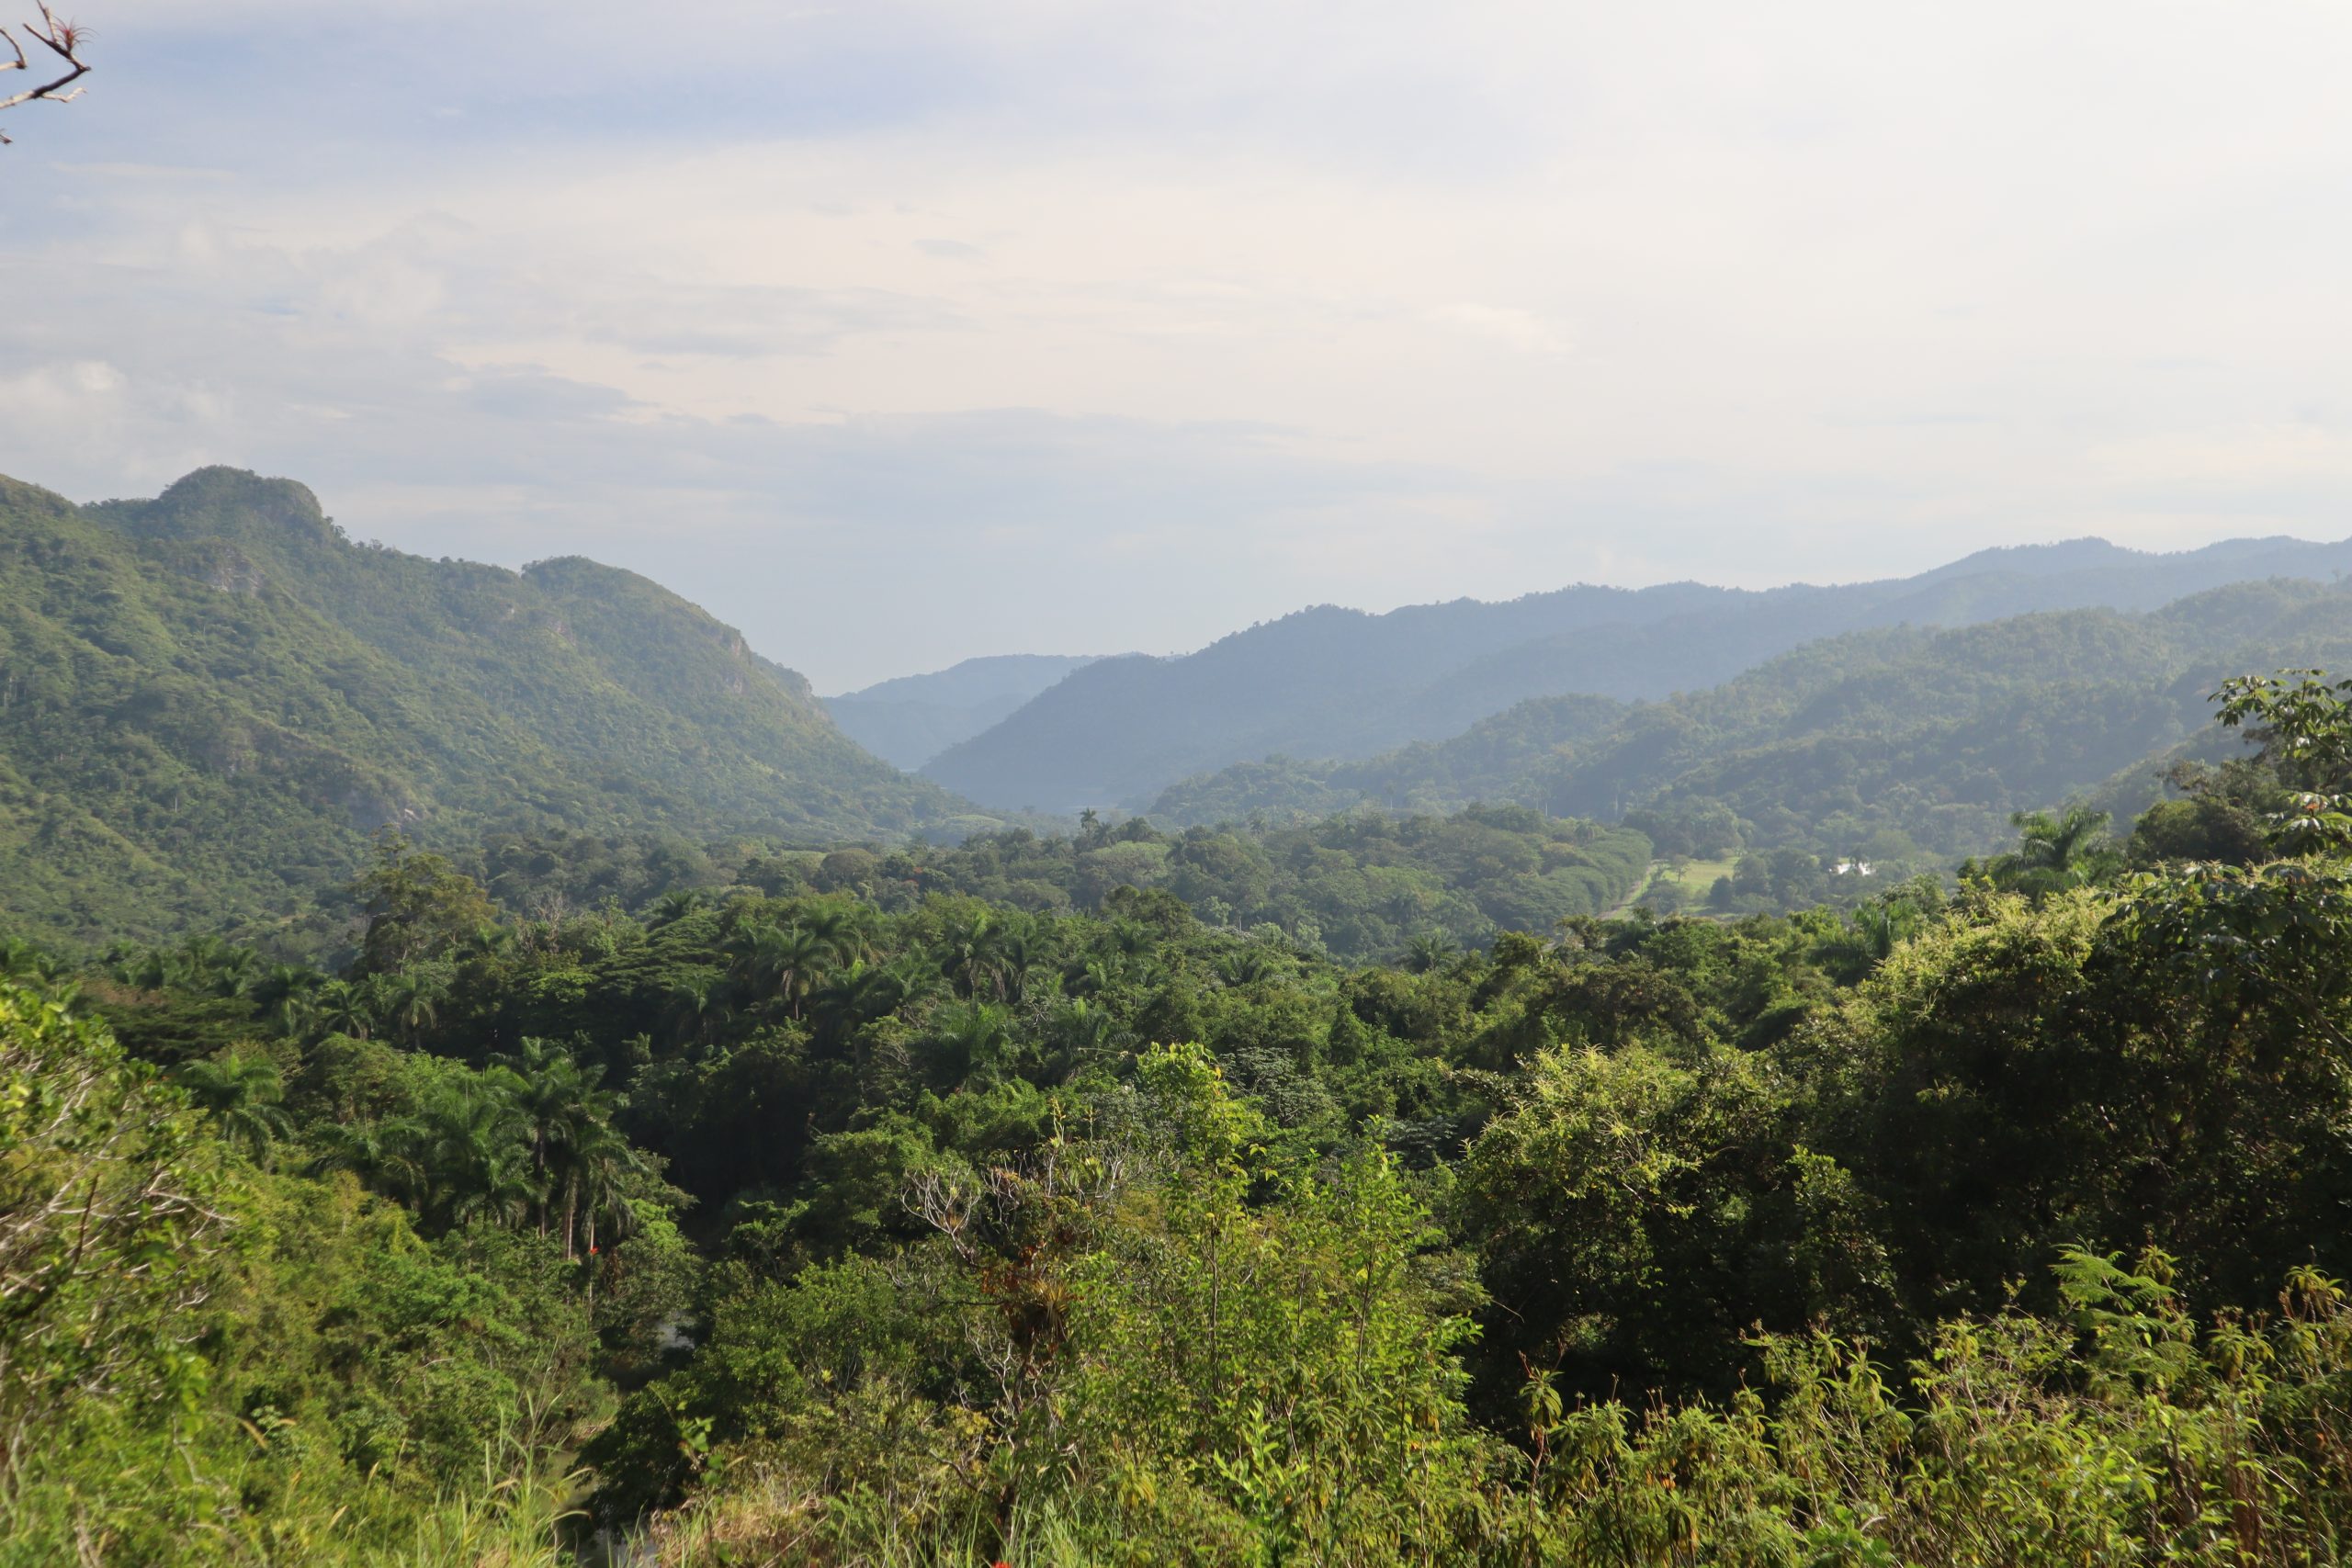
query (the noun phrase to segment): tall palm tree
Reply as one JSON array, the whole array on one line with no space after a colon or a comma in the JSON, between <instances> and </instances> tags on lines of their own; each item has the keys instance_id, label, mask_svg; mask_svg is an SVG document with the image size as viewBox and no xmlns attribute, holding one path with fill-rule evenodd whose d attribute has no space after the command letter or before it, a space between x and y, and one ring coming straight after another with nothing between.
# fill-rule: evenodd
<instances>
[{"instance_id":1,"label":"tall palm tree","mask_svg":"<svg viewBox=\"0 0 2352 1568\"><path fill-rule=\"evenodd\" d=\"M1077 998L1063 1005L1055 1021L1055 1035L1059 1050L1059 1060L1065 1067L1074 1068L1114 1054L1117 1050L1120 1030L1112 1011L1099 1003Z\"/></svg>"},{"instance_id":2,"label":"tall palm tree","mask_svg":"<svg viewBox=\"0 0 2352 1568\"><path fill-rule=\"evenodd\" d=\"M1265 978L1277 972L1279 966L1271 952L1262 945L1252 945L1226 953L1216 961L1215 968L1219 978L1228 987L1245 986Z\"/></svg>"},{"instance_id":3,"label":"tall palm tree","mask_svg":"<svg viewBox=\"0 0 2352 1568\"><path fill-rule=\"evenodd\" d=\"M347 979L338 977L319 985L307 1001L312 1025L323 1032L345 1034L365 1041L377 1022L375 1010L369 991Z\"/></svg>"},{"instance_id":4,"label":"tall palm tree","mask_svg":"<svg viewBox=\"0 0 2352 1568\"><path fill-rule=\"evenodd\" d=\"M1007 947L1009 933L1003 919L993 910L982 909L946 933L941 947L940 968L966 998L980 996L985 988L1002 994L1001 975L1012 957Z\"/></svg>"},{"instance_id":5,"label":"tall palm tree","mask_svg":"<svg viewBox=\"0 0 2352 1568\"><path fill-rule=\"evenodd\" d=\"M510 926L494 920L479 923L456 944L455 951L459 959L490 959L510 953L517 944L516 931Z\"/></svg>"},{"instance_id":6,"label":"tall palm tree","mask_svg":"<svg viewBox=\"0 0 2352 1568\"><path fill-rule=\"evenodd\" d=\"M805 907L797 917L797 922L831 952L838 962L845 964L874 956L875 946L858 908L828 901Z\"/></svg>"},{"instance_id":7,"label":"tall palm tree","mask_svg":"<svg viewBox=\"0 0 2352 1568\"><path fill-rule=\"evenodd\" d=\"M1116 987L1124 977L1124 964L1116 955L1098 955L1088 958L1076 975L1069 983L1070 989L1080 995L1098 997Z\"/></svg>"},{"instance_id":8,"label":"tall palm tree","mask_svg":"<svg viewBox=\"0 0 2352 1568\"><path fill-rule=\"evenodd\" d=\"M1428 932L1415 937L1408 942L1402 966L1414 973L1426 973L1442 967L1455 956L1458 951L1451 939L1440 932Z\"/></svg>"},{"instance_id":9,"label":"tall palm tree","mask_svg":"<svg viewBox=\"0 0 2352 1568\"><path fill-rule=\"evenodd\" d=\"M2017 849L1996 859L1992 867L1996 884L2037 896L2093 882L2114 867L2118 858L2106 842L2109 813L2076 805L2056 818L2045 812L2018 812L2012 817L2012 825L2021 831Z\"/></svg>"},{"instance_id":10,"label":"tall palm tree","mask_svg":"<svg viewBox=\"0 0 2352 1568\"><path fill-rule=\"evenodd\" d=\"M172 961L162 950L150 948L123 951L111 965L114 977L125 985L149 991L163 989L174 980L175 969Z\"/></svg>"},{"instance_id":11,"label":"tall palm tree","mask_svg":"<svg viewBox=\"0 0 2352 1568\"><path fill-rule=\"evenodd\" d=\"M598 1088L604 1070L601 1066L583 1066L561 1048L539 1038L525 1037L517 1053L494 1059L515 1076L509 1098L524 1126L536 1192L538 1234L548 1234L548 1197L558 1182L558 1170L570 1156L568 1152L594 1138L594 1129L606 1125L624 1102L619 1096Z\"/></svg>"},{"instance_id":12,"label":"tall palm tree","mask_svg":"<svg viewBox=\"0 0 2352 1568\"><path fill-rule=\"evenodd\" d=\"M836 1039L844 1038L865 1023L890 1013L905 1000L910 989L905 977L892 968L873 965L859 958L839 972L816 997L818 1015Z\"/></svg>"},{"instance_id":13,"label":"tall palm tree","mask_svg":"<svg viewBox=\"0 0 2352 1568\"><path fill-rule=\"evenodd\" d=\"M225 1140L244 1150L256 1165L268 1165L272 1143L288 1131L289 1122L281 1107L283 1086L277 1067L266 1057L246 1055L185 1063L174 1076L194 1102L213 1120Z\"/></svg>"},{"instance_id":14,"label":"tall palm tree","mask_svg":"<svg viewBox=\"0 0 2352 1568\"><path fill-rule=\"evenodd\" d=\"M510 1224L528 1212L528 1160L523 1149L518 1118L507 1085L488 1077L450 1083L428 1103L417 1119L422 1145L418 1155L432 1181L424 1207L446 1224L474 1217L498 1217Z\"/></svg>"},{"instance_id":15,"label":"tall palm tree","mask_svg":"<svg viewBox=\"0 0 2352 1568\"><path fill-rule=\"evenodd\" d=\"M525 1161L514 1150L496 1150L469 1168L465 1184L448 1190L444 1211L447 1222L457 1225L478 1220L513 1228L530 1213L535 1203L540 1201L541 1189L535 1183Z\"/></svg>"},{"instance_id":16,"label":"tall palm tree","mask_svg":"<svg viewBox=\"0 0 2352 1568\"><path fill-rule=\"evenodd\" d=\"M1906 903L1873 903L1855 909L1849 922L1815 948L1815 958L1839 980L1850 984L1874 972L1921 923L1917 908Z\"/></svg>"},{"instance_id":17,"label":"tall palm tree","mask_svg":"<svg viewBox=\"0 0 2352 1568\"><path fill-rule=\"evenodd\" d=\"M302 1032L311 1018L311 999L323 978L317 972L296 965L281 964L275 967L256 987L255 998L263 999L268 1016L282 1032L289 1035Z\"/></svg>"},{"instance_id":18,"label":"tall palm tree","mask_svg":"<svg viewBox=\"0 0 2352 1568\"><path fill-rule=\"evenodd\" d=\"M748 966L753 962L762 945L777 929L773 921L745 919L736 922L720 945L738 967Z\"/></svg>"},{"instance_id":19,"label":"tall palm tree","mask_svg":"<svg viewBox=\"0 0 2352 1568\"><path fill-rule=\"evenodd\" d=\"M1129 917L1113 920L1107 935L1112 950L1124 957L1135 958L1148 955L1158 943L1151 927Z\"/></svg>"},{"instance_id":20,"label":"tall palm tree","mask_svg":"<svg viewBox=\"0 0 2352 1568\"><path fill-rule=\"evenodd\" d=\"M726 1018L729 1011L723 986L715 977L699 976L676 982L670 990L668 1000L669 1013L680 1042L704 1039L710 1028Z\"/></svg>"},{"instance_id":21,"label":"tall palm tree","mask_svg":"<svg viewBox=\"0 0 2352 1568\"><path fill-rule=\"evenodd\" d=\"M704 893L692 889L676 889L662 894L648 908L643 922L650 929L669 925L685 917L703 906L706 901Z\"/></svg>"},{"instance_id":22,"label":"tall palm tree","mask_svg":"<svg viewBox=\"0 0 2352 1568\"><path fill-rule=\"evenodd\" d=\"M420 1033L437 1021L439 1005L444 998L440 987L428 976L410 970L387 979L381 988L380 1014L401 1029L413 1046Z\"/></svg>"},{"instance_id":23,"label":"tall palm tree","mask_svg":"<svg viewBox=\"0 0 2352 1568\"><path fill-rule=\"evenodd\" d=\"M738 983L748 996L762 999L775 998L788 1002L793 1017L799 1017L801 1004L828 960L838 953L835 944L797 923L785 927L762 923L741 926L728 942L729 950L735 956Z\"/></svg>"},{"instance_id":24,"label":"tall palm tree","mask_svg":"<svg viewBox=\"0 0 2352 1568\"><path fill-rule=\"evenodd\" d=\"M992 977L1000 999L1019 1002L1026 992L1029 975L1035 962L1039 945L1035 924L1026 918L1016 917L1007 920L998 944Z\"/></svg>"},{"instance_id":25,"label":"tall palm tree","mask_svg":"<svg viewBox=\"0 0 2352 1568\"><path fill-rule=\"evenodd\" d=\"M816 933L796 923L778 933L762 954L773 993L787 1003L792 1017L798 1018L806 999L831 959L834 957L838 950Z\"/></svg>"},{"instance_id":26,"label":"tall palm tree","mask_svg":"<svg viewBox=\"0 0 2352 1568\"><path fill-rule=\"evenodd\" d=\"M430 1175L425 1162L430 1134L423 1122L412 1119L329 1125L320 1135L320 1149L311 1167L314 1173L348 1169L379 1191L421 1210L430 1199Z\"/></svg>"},{"instance_id":27,"label":"tall palm tree","mask_svg":"<svg viewBox=\"0 0 2352 1568\"><path fill-rule=\"evenodd\" d=\"M978 1075L997 1075L1011 1066L1018 1052L1011 1014L1004 1008L983 1001L967 1001L946 1006L935 1016L934 1035L941 1057L954 1081Z\"/></svg>"},{"instance_id":28,"label":"tall palm tree","mask_svg":"<svg viewBox=\"0 0 2352 1568\"><path fill-rule=\"evenodd\" d=\"M627 1194L631 1179L650 1172L643 1156L605 1122L584 1122L562 1149L558 1177L564 1198L563 1236L566 1259L575 1258L582 1241L592 1254L597 1247L601 1220L605 1235L628 1235L636 1226L636 1214Z\"/></svg>"},{"instance_id":29,"label":"tall palm tree","mask_svg":"<svg viewBox=\"0 0 2352 1568\"><path fill-rule=\"evenodd\" d=\"M897 986L897 996L891 1004L891 1008L905 1008L930 996L939 988L943 979L935 966L927 962L921 953L910 951L900 954L883 965L881 971Z\"/></svg>"},{"instance_id":30,"label":"tall palm tree","mask_svg":"<svg viewBox=\"0 0 2352 1568\"><path fill-rule=\"evenodd\" d=\"M223 946L214 953L209 967L209 988L217 996L230 998L246 995L262 977L261 955L253 949Z\"/></svg>"}]
</instances>

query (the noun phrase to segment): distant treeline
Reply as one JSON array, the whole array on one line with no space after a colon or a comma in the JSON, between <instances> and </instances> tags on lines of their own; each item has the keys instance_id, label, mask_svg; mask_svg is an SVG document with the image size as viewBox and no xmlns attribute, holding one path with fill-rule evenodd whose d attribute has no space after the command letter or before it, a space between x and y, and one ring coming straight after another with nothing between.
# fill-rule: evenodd
<instances>
[{"instance_id":1,"label":"distant treeline","mask_svg":"<svg viewBox=\"0 0 2352 1568\"><path fill-rule=\"evenodd\" d=\"M1037 915L1098 911L1121 889L1171 898L1212 927L1269 930L1310 948L1353 959L1397 956L1415 938L1437 937L1456 947L1487 944L1499 931L1550 931L1565 917L1600 915L1626 902L1641 886L1652 851L1649 838L1631 828L1551 818L1528 807L1471 807L1442 817L1361 812L1271 829L1234 825L1162 832L1142 818L1105 826L1088 815L1076 834L1041 836L1023 828L972 837L957 844L789 851L746 841L704 849L675 839L495 836L482 852L482 879L512 910L590 908L608 899L630 909L672 888L743 886L768 894L848 893L885 909L910 909L933 894L965 894Z\"/></svg>"}]
</instances>

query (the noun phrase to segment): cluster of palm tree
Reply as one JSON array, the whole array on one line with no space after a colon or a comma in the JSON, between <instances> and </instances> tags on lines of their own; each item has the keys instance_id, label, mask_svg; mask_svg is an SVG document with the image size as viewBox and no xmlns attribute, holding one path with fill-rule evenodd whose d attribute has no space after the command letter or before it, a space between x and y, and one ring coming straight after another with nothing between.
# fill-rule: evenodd
<instances>
[{"instance_id":1,"label":"cluster of palm tree","mask_svg":"<svg viewBox=\"0 0 2352 1568\"><path fill-rule=\"evenodd\" d=\"M117 947L107 955L106 970L117 982L149 991L171 990L220 998L254 996L263 987L266 974L261 953L210 934L189 937L175 948Z\"/></svg>"},{"instance_id":2,"label":"cluster of palm tree","mask_svg":"<svg viewBox=\"0 0 2352 1568\"><path fill-rule=\"evenodd\" d=\"M342 1033L364 1040L388 1032L412 1044L435 1023L448 993L449 978L436 965L332 977L315 969L290 964L267 964L257 951L201 934L173 947L119 946L107 954L103 968L114 981L141 990L250 999L262 1007L280 1032L290 1034ZM455 945L449 956L457 962L496 957L517 945L516 929L492 921L476 929ZM64 972L67 966L17 939L0 942L0 970L9 974Z\"/></svg>"},{"instance_id":3,"label":"cluster of palm tree","mask_svg":"<svg viewBox=\"0 0 2352 1568\"><path fill-rule=\"evenodd\" d=\"M1996 886L2038 897L2070 888L2091 885L2113 874L2122 864L2121 853L2109 838L2109 814L2080 804L2056 816L2044 812L2020 812L2011 818L2020 835L2017 848L1991 860L1982 868Z\"/></svg>"},{"instance_id":4,"label":"cluster of palm tree","mask_svg":"<svg viewBox=\"0 0 2352 1568\"><path fill-rule=\"evenodd\" d=\"M0 938L0 974L13 980L47 985L65 979L73 973L73 966L51 953L19 937Z\"/></svg>"},{"instance_id":5,"label":"cluster of palm tree","mask_svg":"<svg viewBox=\"0 0 2352 1568\"><path fill-rule=\"evenodd\" d=\"M1016 1010L1038 1004L1037 977L1046 972L1049 941L1035 918L997 908L974 908L949 917L930 942L884 957L869 909L820 903L800 907L789 919L747 919L737 921L718 943L724 964L677 978L669 994L669 1026L680 1043L707 1041L738 1017L761 1014L810 1023L822 1037L843 1040L863 1025L936 994L952 1003L983 1003ZM1091 998L1154 977L1154 934L1136 921L1113 922L1104 950L1089 954L1080 971L1058 978L1059 990ZM1216 976L1227 985L1245 985L1281 969L1280 953L1252 950L1233 956ZM653 930L673 924L707 904L700 895L681 892L657 900L645 918Z\"/></svg>"},{"instance_id":6,"label":"cluster of palm tree","mask_svg":"<svg viewBox=\"0 0 2352 1568\"><path fill-rule=\"evenodd\" d=\"M276 1010L275 1021L288 1033L316 1035L341 1034L366 1041L384 1033L413 1046L437 1021L447 995L447 984L430 972L416 970L348 977L328 977L288 965L272 973L273 980L256 998Z\"/></svg>"},{"instance_id":7,"label":"cluster of palm tree","mask_svg":"<svg viewBox=\"0 0 2352 1568\"><path fill-rule=\"evenodd\" d=\"M1102 949L1087 956L1076 975L1065 981L1068 988L1082 996L1101 996L1125 985L1148 988L1160 983L1167 974L1149 929L1130 919L1111 922Z\"/></svg>"},{"instance_id":8,"label":"cluster of palm tree","mask_svg":"<svg viewBox=\"0 0 2352 1568\"><path fill-rule=\"evenodd\" d=\"M981 909L948 928L941 946L939 968L962 998L989 997L1001 1002L1017 1002L1024 992L1030 970L1037 960L1038 946L1034 921L996 909Z\"/></svg>"},{"instance_id":9,"label":"cluster of palm tree","mask_svg":"<svg viewBox=\"0 0 2352 1568\"><path fill-rule=\"evenodd\" d=\"M1856 908L1832 933L1815 944L1812 957L1831 976L1843 983L1852 984L1872 973L1927 923L1932 910L1940 905L1940 894L1930 881L1927 891L1915 885Z\"/></svg>"},{"instance_id":10,"label":"cluster of palm tree","mask_svg":"<svg viewBox=\"0 0 2352 1568\"><path fill-rule=\"evenodd\" d=\"M983 995L1002 1001L1018 1000L1035 948L1027 928L1005 926L1001 915L983 914L951 932L933 961L911 952L883 962L867 913L854 907L804 908L791 921L749 920L739 923L724 940L727 970L682 980L672 992L673 1022L683 1038L701 1038L739 1011L772 1008L794 1021L807 1020L837 1039L926 995L944 978L966 998Z\"/></svg>"},{"instance_id":11,"label":"cluster of palm tree","mask_svg":"<svg viewBox=\"0 0 2352 1568\"><path fill-rule=\"evenodd\" d=\"M864 931L842 912L820 908L804 919L783 924L750 920L736 927L725 944L735 983L748 998L778 1002L795 1018L800 1017L810 995L829 968L862 960L871 952Z\"/></svg>"},{"instance_id":12,"label":"cluster of palm tree","mask_svg":"<svg viewBox=\"0 0 2352 1568\"><path fill-rule=\"evenodd\" d=\"M1412 973L1424 974L1445 967L1460 956L1460 950L1449 935L1438 931L1428 931L1411 939L1399 963L1401 967Z\"/></svg>"},{"instance_id":13,"label":"cluster of palm tree","mask_svg":"<svg viewBox=\"0 0 2352 1568\"><path fill-rule=\"evenodd\" d=\"M1152 931L1131 919L1112 925L1107 942L1068 975L1051 965L1049 935L1034 918L1001 908L976 907L948 914L926 941L887 953L865 908L820 904L800 906L788 919L739 919L718 942L720 964L691 971L673 982L668 1010L673 1037L681 1043L708 1042L741 1018L765 1016L807 1024L820 1042L851 1044L867 1024L932 999L918 1048L935 1069L955 1079L1025 1071L1035 1049L1069 1063L1113 1049L1125 1038L1099 999L1109 992L1154 980L1159 973ZM1227 986L1247 985L1284 968L1281 953L1253 947L1227 957L1215 977ZM657 900L648 918L658 930L707 906L695 895ZM1046 1037L1036 1047L1021 1043L1034 1031Z\"/></svg>"},{"instance_id":14,"label":"cluster of palm tree","mask_svg":"<svg viewBox=\"0 0 2352 1568\"><path fill-rule=\"evenodd\" d=\"M317 1161L319 1168L349 1169L437 1226L485 1222L560 1236L567 1259L597 1249L600 1235L625 1235L636 1224L629 1192L651 1174L647 1161L613 1125L624 1100L601 1085L602 1066L584 1066L559 1045L526 1036L514 1053L496 1057L488 1071L446 1077L410 1114L329 1128Z\"/></svg>"},{"instance_id":15,"label":"cluster of palm tree","mask_svg":"<svg viewBox=\"0 0 2352 1568\"><path fill-rule=\"evenodd\" d=\"M268 1057L255 1054L238 1054L214 1059L200 1059L184 1064L172 1075L194 1105L212 1118L222 1137L246 1153L257 1164L269 1164L274 1144L288 1133L290 1122L283 1108L284 1088L279 1069Z\"/></svg>"}]
</instances>

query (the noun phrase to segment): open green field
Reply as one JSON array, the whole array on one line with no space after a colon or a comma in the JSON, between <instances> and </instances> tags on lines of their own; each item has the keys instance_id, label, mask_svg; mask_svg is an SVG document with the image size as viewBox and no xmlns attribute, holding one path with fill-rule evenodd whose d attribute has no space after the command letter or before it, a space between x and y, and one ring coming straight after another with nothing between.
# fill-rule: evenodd
<instances>
[{"instance_id":1,"label":"open green field","mask_svg":"<svg viewBox=\"0 0 2352 1568\"><path fill-rule=\"evenodd\" d=\"M1682 891L1679 908L1687 909L1702 904L1718 878L1732 874L1736 862L1730 858L1684 861L1679 866L1667 861L1653 861L1645 878L1623 901L1608 912L1610 917L1621 915L1662 885L1674 885Z\"/></svg>"}]
</instances>

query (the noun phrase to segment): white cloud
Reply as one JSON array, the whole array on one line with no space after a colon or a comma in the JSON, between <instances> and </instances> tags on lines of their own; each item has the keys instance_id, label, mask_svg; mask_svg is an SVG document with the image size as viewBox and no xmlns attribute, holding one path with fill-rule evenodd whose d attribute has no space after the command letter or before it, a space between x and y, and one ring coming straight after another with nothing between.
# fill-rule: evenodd
<instances>
[{"instance_id":1,"label":"white cloud","mask_svg":"<svg viewBox=\"0 0 2352 1568\"><path fill-rule=\"evenodd\" d=\"M2336 197L2352 115L2334 79L2352 30L2341 7L1994 4L1952 13L1825 0L1786 7L1216 0L1163 8L1055 0L797 7L709 0L661 19L605 0L324 7L285 0L150 0L100 33L106 73L70 112L16 120L0 257L16 307L0 317L0 469L89 496L154 486L193 460L238 460L305 478L360 535L513 558L582 547L702 588L771 654L836 685L1003 647L1181 646L1305 602L1513 593L1578 577L1837 578L1921 566L1984 544L2093 531L2164 546L2233 532L2342 533L2352 485L2341 377L2352 215Z\"/></svg>"}]
</instances>

